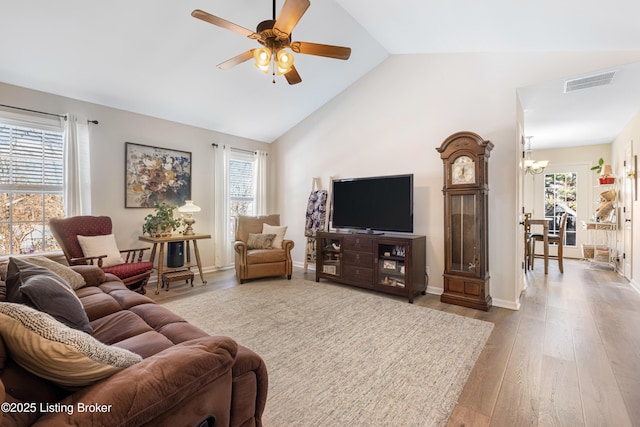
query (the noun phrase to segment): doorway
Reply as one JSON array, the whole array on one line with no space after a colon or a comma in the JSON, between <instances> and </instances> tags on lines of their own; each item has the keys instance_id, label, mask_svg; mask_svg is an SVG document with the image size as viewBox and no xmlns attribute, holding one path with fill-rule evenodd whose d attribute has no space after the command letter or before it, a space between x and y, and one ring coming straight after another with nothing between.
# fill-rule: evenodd
<instances>
[{"instance_id":1,"label":"doorway","mask_svg":"<svg viewBox=\"0 0 640 427\"><path fill-rule=\"evenodd\" d=\"M542 174L525 176L525 210L532 213L532 218L539 219L545 219L550 222L549 233L555 233L559 225L562 214L567 213L567 224L563 248L564 257L582 259L582 245L587 241L586 231L580 226L583 221L587 221L592 213L592 199L591 195L592 181L591 165L587 161L577 163L550 163ZM550 255L556 255L558 249L554 246L550 246ZM542 247L540 243L536 253L542 253Z\"/></svg>"}]
</instances>

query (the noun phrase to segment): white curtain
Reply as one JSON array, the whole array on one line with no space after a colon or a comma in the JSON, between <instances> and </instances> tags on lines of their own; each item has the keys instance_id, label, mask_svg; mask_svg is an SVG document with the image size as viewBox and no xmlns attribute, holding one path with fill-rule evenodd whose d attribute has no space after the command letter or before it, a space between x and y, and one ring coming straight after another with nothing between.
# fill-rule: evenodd
<instances>
[{"instance_id":1,"label":"white curtain","mask_svg":"<svg viewBox=\"0 0 640 427\"><path fill-rule=\"evenodd\" d=\"M214 171L214 233L213 237L214 247L214 262L216 267L221 268L230 266L233 262L233 254L232 243L233 239L230 224L229 187L229 170L230 148L220 145L214 145L214 157L213 161Z\"/></svg>"},{"instance_id":2,"label":"white curtain","mask_svg":"<svg viewBox=\"0 0 640 427\"><path fill-rule=\"evenodd\" d=\"M268 193L267 189L268 185L268 153L259 150L254 153L254 166L255 192L256 190L255 201L256 204L255 209L256 215L267 215L267 201Z\"/></svg>"},{"instance_id":3,"label":"white curtain","mask_svg":"<svg viewBox=\"0 0 640 427\"><path fill-rule=\"evenodd\" d=\"M90 162L89 129L86 117L79 117L69 113L65 122L64 131L64 200L65 216L87 215L91 214L91 187Z\"/></svg>"}]
</instances>

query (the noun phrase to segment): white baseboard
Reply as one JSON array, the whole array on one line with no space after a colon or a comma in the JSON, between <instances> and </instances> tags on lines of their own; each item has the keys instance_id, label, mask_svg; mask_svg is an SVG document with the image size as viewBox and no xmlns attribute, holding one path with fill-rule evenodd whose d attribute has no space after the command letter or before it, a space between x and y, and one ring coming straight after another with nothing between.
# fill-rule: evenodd
<instances>
[{"instance_id":1,"label":"white baseboard","mask_svg":"<svg viewBox=\"0 0 640 427\"><path fill-rule=\"evenodd\" d=\"M431 286L427 286L427 288L426 292L429 294L440 296L443 292L443 288L439 287Z\"/></svg>"},{"instance_id":2,"label":"white baseboard","mask_svg":"<svg viewBox=\"0 0 640 427\"><path fill-rule=\"evenodd\" d=\"M512 301L494 298L493 297L492 302L493 306L498 307L504 308L517 311L520 309L521 305L519 301Z\"/></svg>"},{"instance_id":3,"label":"white baseboard","mask_svg":"<svg viewBox=\"0 0 640 427\"><path fill-rule=\"evenodd\" d=\"M494 298L492 298L492 306L499 307L518 311L520 308L520 303L511 301ZM427 286L427 294L438 295L442 295L444 289L432 286Z\"/></svg>"}]
</instances>

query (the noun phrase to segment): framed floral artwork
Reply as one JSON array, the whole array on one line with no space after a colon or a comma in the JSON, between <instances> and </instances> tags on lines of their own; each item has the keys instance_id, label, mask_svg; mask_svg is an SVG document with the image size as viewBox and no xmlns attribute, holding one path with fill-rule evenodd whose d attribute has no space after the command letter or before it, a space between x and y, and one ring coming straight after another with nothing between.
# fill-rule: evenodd
<instances>
[{"instance_id":1,"label":"framed floral artwork","mask_svg":"<svg viewBox=\"0 0 640 427\"><path fill-rule=\"evenodd\" d=\"M191 153L183 151L169 149L126 142L125 147L125 208L152 208L163 202L175 206L182 206L186 200L191 199Z\"/></svg>"}]
</instances>

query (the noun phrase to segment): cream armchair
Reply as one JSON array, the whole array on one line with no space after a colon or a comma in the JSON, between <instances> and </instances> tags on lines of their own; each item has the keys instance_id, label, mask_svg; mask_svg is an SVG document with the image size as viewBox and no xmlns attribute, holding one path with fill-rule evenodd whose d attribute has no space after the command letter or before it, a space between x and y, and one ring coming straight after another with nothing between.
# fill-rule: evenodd
<instances>
[{"instance_id":1,"label":"cream armchair","mask_svg":"<svg viewBox=\"0 0 640 427\"><path fill-rule=\"evenodd\" d=\"M289 280L292 274L292 266L291 251L294 246L293 240L283 240L280 248L278 237L275 239L276 247L267 247L258 243L265 241L258 235L272 234L270 229L263 233L264 224L274 227L280 225L279 214L264 216L239 216L237 226L234 246L235 254L235 267L238 280L243 283L248 279L286 275Z\"/></svg>"}]
</instances>

